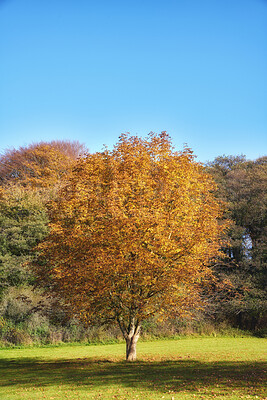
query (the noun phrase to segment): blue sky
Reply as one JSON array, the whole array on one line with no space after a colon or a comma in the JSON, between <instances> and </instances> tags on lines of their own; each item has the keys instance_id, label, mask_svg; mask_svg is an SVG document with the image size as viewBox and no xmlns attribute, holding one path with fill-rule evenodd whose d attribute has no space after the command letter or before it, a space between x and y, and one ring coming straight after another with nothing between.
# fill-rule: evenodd
<instances>
[{"instance_id":1,"label":"blue sky","mask_svg":"<svg viewBox=\"0 0 267 400\"><path fill-rule=\"evenodd\" d=\"M187 143L202 162L223 154L244 154L251 159L267 154L267 0L93 0L44 0L0 0L0 151L12 147L18 147L43 140L48 141L56 139L78 140L86 144L91 152L100 151L105 143L110 147L117 142L119 135L124 132L144 136L151 131L158 132L165 130L170 134L177 150Z\"/></svg>"}]
</instances>

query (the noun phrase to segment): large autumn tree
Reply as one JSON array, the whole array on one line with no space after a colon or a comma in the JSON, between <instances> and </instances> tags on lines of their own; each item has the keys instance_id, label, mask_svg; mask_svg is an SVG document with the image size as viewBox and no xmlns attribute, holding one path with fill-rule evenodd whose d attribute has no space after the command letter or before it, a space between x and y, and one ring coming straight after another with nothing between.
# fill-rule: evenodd
<instances>
[{"instance_id":1,"label":"large autumn tree","mask_svg":"<svg viewBox=\"0 0 267 400\"><path fill-rule=\"evenodd\" d=\"M67 184L59 193L57 200L51 204L51 233L40 247L41 255L36 270L41 279L56 293L61 296L74 312L84 320L102 322L117 321L126 341L126 359L132 360L136 359L136 344L139 337L142 321L158 313L162 314L174 311L182 311L189 298L193 301L196 289L210 272L209 264L218 254L220 238L223 228L218 222L221 212L219 203L214 196L215 186L211 178L195 160L190 149L186 149L182 152L174 151L169 136L164 132L159 135L151 134L145 139L123 135L113 150L96 153L79 160L70 177Z\"/></svg>"}]
</instances>

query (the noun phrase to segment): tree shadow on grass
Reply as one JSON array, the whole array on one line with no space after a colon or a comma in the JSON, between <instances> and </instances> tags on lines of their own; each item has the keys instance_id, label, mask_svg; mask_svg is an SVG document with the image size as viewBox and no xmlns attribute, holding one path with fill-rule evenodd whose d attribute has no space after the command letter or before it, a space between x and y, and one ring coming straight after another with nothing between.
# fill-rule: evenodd
<instances>
[{"instance_id":1,"label":"tree shadow on grass","mask_svg":"<svg viewBox=\"0 0 267 400\"><path fill-rule=\"evenodd\" d=\"M223 391L236 390L244 394L251 393L251 387L254 394L264 394L264 386L267 363L261 362L201 362L196 360L162 361L138 361L134 363L116 362L98 359L85 359L50 361L34 358L25 358L21 359L8 359L0 360L0 386L39 387L54 385L64 385L81 386L102 389L111 385L117 385L124 388L146 389L159 392L197 392L205 387L211 391L214 387Z\"/></svg>"}]
</instances>

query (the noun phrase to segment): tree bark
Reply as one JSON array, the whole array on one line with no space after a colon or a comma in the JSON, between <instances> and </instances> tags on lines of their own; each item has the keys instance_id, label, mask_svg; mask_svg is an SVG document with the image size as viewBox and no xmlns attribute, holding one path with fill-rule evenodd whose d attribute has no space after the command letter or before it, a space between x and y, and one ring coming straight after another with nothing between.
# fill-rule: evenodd
<instances>
[{"instance_id":1,"label":"tree bark","mask_svg":"<svg viewBox=\"0 0 267 400\"><path fill-rule=\"evenodd\" d=\"M140 327L139 323L135 324L135 320L136 319L132 318L128 327L129 328L126 328L123 322L118 318L118 322L121 330L126 342L126 361L135 361L136 359L136 347L138 339L139 339L141 326Z\"/></svg>"},{"instance_id":2,"label":"tree bark","mask_svg":"<svg viewBox=\"0 0 267 400\"><path fill-rule=\"evenodd\" d=\"M140 334L138 330L138 333L137 333L132 336L128 335L128 336L126 339L126 360L129 361L135 361L136 359L136 345Z\"/></svg>"}]
</instances>

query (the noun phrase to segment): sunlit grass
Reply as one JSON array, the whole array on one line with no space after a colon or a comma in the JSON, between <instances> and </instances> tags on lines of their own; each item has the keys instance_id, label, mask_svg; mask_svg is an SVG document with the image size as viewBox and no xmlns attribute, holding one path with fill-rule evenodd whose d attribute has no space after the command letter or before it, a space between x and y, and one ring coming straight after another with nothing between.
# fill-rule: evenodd
<instances>
[{"instance_id":1,"label":"sunlit grass","mask_svg":"<svg viewBox=\"0 0 267 400\"><path fill-rule=\"evenodd\" d=\"M195 338L193 339L169 340L150 342L139 342L138 347L138 361L134 363L125 363L124 358L124 344L90 346L70 346L38 348L12 349L0 350L0 400L43 399L125 399L154 400L210 399L214 398L231 400L244 399L267 399L265 382L267 339L247 338Z\"/></svg>"}]
</instances>

